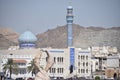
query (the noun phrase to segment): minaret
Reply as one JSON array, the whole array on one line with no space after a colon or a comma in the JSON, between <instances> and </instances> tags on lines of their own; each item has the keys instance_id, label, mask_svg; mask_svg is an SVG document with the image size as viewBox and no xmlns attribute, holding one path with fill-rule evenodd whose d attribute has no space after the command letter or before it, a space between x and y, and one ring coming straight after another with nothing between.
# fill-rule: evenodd
<instances>
[{"instance_id":1,"label":"minaret","mask_svg":"<svg viewBox=\"0 0 120 80\"><path fill-rule=\"evenodd\" d=\"M67 46L70 50L70 67L69 65L70 74L73 73L74 69L75 65L74 67L75 57L74 59L75 53L75 49L73 47L73 35L72 31L73 21L73 10L72 6L68 6L67 9L66 22L67 20Z\"/></svg>"},{"instance_id":2,"label":"minaret","mask_svg":"<svg viewBox=\"0 0 120 80\"><path fill-rule=\"evenodd\" d=\"M73 18L73 10L72 6L68 6L67 9L66 22L67 20L67 45L68 47L72 47L73 45L73 37L72 32Z\"/></svg>"}]
</instances>

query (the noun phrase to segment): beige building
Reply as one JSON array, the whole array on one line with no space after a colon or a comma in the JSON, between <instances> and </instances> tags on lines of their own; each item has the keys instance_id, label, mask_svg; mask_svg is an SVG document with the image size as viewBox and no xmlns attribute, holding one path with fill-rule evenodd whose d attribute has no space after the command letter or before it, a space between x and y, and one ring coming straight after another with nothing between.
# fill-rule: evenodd
<instances>
[{"instance_id":1,"label":"beige building","mask_svg":"<svg viewBox=\"0 0 120 80\"><path fill-rule=\"evenodd\" d=\"M105 74L107 78L114 78L115 76L118 77L120 72L120 59L119 55L111 55L107 57L107 67L105 71Z\"/></svg>"}]
</instances>

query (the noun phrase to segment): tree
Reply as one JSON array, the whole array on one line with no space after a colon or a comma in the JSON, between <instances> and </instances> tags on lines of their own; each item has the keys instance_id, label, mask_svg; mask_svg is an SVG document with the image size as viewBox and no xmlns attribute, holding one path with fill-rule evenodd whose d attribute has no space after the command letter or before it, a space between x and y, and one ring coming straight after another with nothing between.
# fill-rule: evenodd
<instances>
[{"instance_id":1,"label":"tree","mask_svg":"<svg viewBox=\"0 0 120 80\"><path fill-rule=\"evenodd\" d=\"M3 69L6 74L6 71L9 70L10 74L10 79L11 77L12 71L14 71L16 75L18 72L18 66L17 65L13 63L13 59L8 59L8 61L4 64L3 65Z\"/></svg>"},{"instance_id":2,"label":"tree","mask_svg":"<svg viewBox=\"0 0 120 80\"><path fill-rule=\"evenodd\" d=\"M36 74L38 71L37 67L35 65L34 60L34 59L30 61L32 62L30 62L28 67L27 68L28 72L30 73L31 71L33 77L33 74ZM40 67L43 69L43 67L41 65Z\"/></svg>"},{"instance_id":3,"label":"tree","mask_svg":"<svg viewBox=\"0 0 120 80\"><path fill-rule=\"evenodd\" d=\"M34 63L34 59L28 64L31 65L27 67L27 69L29 73L32 72L32 77L34 73L35 75L37 71L37 70Z\"/></svg>"},{"instance_id":4,"label":"tree","mask_svg":"<svg viewBox=\"0 0 120 80\"><path fill-rule=\"evenodd\" d=\"M101 77L97 76L96 75L95 80L100 80L100 78Z\"/></svg>"}]
</instances>

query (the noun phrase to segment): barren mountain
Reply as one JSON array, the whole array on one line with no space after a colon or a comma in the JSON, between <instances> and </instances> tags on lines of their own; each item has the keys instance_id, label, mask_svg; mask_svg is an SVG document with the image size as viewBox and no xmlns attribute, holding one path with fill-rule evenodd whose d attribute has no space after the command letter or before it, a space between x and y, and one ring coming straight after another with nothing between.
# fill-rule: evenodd
<instances>
[{"instance_id":1,"label":"barren mountain","mask_svg":"<svg viewBox=\"0 0 120 80\"><path fill-rule=\"evenodd\" d=\"M17 35L19 34L15 32L8 28L0 28L0 48L3 48L1 49L5 48L5 49L9 47L10 46L17 45L18 44L18 40L17 40L19 35Z\"/></svg>"},{"instance_id":2,"label":"barren mountain","mask_svg":"<svg viewBox=\"0 0 120 80\"><path fill-rule=\"evenodd\" d=\"M119 48L120 50L120 27L105 28L97 27L83 27L76 24L73 24L73 46L78 47L82 47L97 46L115 46ZM59 48L63 48L67 47L67 25L63 26L58 26L57 28L50 30L47 31L41 34L39 34L37 35L38 39L37 44L38 47L48 47Z\"/></svg>"},{"instance_id":3,"label":"barren mountain","mask_svg":"<svg viewBox=\"0 0 120 80\"><path fill-rule=\"evenodd\" d=\"M116 46L119 50L120 52L120 27L105 28L97 27L83 27L79 25L75 24L73 24L73 46L77 47L81 47L98 46ZM67 25L63 25L65 26L58 26L58 27L54 29L48 30L46 32L36 35L38 39L39 40L35 43L37 43L37 47L46 48L46 47L59 48L66 48L67 46ZM7 48L12 45L18 45L18 35L19 37L18 33L15 32L7 28L0 28L0 48Z\"/></svg>"}]
</instances>

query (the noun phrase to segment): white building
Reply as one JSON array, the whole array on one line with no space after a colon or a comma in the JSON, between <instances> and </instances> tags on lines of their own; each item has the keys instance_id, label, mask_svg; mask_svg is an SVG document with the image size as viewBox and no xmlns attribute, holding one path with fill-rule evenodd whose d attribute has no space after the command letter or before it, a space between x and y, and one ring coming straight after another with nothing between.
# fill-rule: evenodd
<instances>
[{"instance_id":1,"label":"white building","mask_svg":"<svg viewBox=\"0 0 120 80\"><path fill-rule=\"evenodd\" d=\"M90 48L86 49L76 48L75 52L76 54L75 58L76 58L75 60L75 64L77 72L77 74L76 72L77 76L82 77L90 77L91 75L91 52Z\"/></svg>"},{"instance_id":2,"label":"white building","mask_svg":"<svg viewBox=\"0 0 120 80\"><path fill-rule=\"evenodd\" d=\"M97 57L106 57L110 54L117 54L118 53L117 48L118 47L105 46L100 47L98 46L93 46L95 47L91 47L92 55L92 56Z\"/></svg>"},{"instance_id":3,"label":"white building","mask_svg":"<svg viewBox=\"0 0 120 80\"><path fill-rule=\"evenodd\" d=\"M92 61L92 72L94 73L99 70L99 59L97 59L93 58Z\"/></svg>"},{"instance_id":4,"label":"white building","mask_svg":"<svg viewBox=\"0 0 120 80\"><path fill-rule=\"evenodd\" d=\"M90 48L86 49L84 49L71 47L69 48L60 49L46 48L42 48L46 50L53 56L54 60L54 64L50 70L49 69L48 75L51 77L61 77L66 78L75 76L82 77L86 77L91 75L91 53ZM30 74L32 73L28 73L27 67L31 65L29 64L33 59L36 54L39 50L39 48L35 48L35 44L36 38L30 31L28 31L24 33L19 37L19 47L12 47L7 50L0 50L0 57L1 61L0 66L1 70L0 72L3 72L3 64L5 64L8 60L9 59L13 59L13 62L18 65L19 69L17 76L13 70L12 72L12 78L23 77L35 77ZM46 55L43 51L40 65L44 68L46 64ZM70 75L70 65L73 65L73 71ZM9 70L7 70L6 75L10 76L9 75Z\"/></svg>"}]
</instances>

